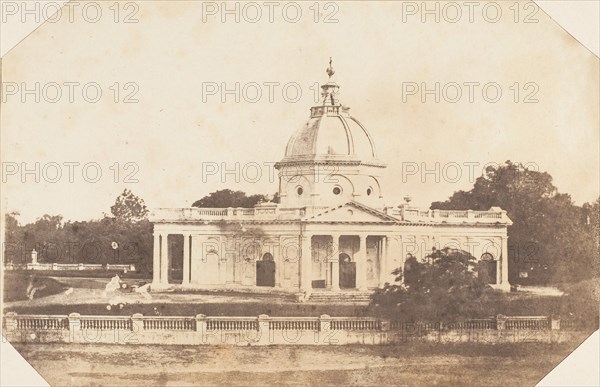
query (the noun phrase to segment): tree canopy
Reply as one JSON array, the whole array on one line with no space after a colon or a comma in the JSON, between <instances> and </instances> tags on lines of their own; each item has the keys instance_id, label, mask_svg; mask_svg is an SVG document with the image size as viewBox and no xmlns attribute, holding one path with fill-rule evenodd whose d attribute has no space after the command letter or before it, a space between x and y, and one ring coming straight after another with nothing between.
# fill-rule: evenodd
<instances>
[{"instance_id":1,"label":"tree canopy","mask_svg":"<svg viewBox=\"0 0 600 387\"><path fill-rule=\"evenodd\" d=\"M482 312L479 301L483 299L487 285L476 275L475 264L475 258L467 252L447 247L440 250L435 250L421 263L415 258L408 258L404 270L398 268L393 273L396 277L396 284L386 284L384 288L376 291L372 299L373 304L384 307L387 312L400 314L405 320L415 319L452 321L463 318L472 317Z\"/></svg>"},{"instance_id":2,"label":"tree canopy","mask_svg":"<svg viewBox=\"0 0 600 387\"><path fill-rule=\"evenodd\" d=\"M115 203L111 208L111 213L116 220L126 222L137 222L146 219L149 212L143 200L139 197L135 195L129 190L125 189L122 194L117 197Z\"/></svg>"},{"instance_id":3,"label":"tree canopy","mask_svg":"<svg viewBox=\"0 0 600 387\"><path fill-rule=\"evenodd\" d=\"M226 208L231 207L235 208L239 207L246 208L251 208L262 201L269 201L266 195L257 194L253 195L248 195L242 191L235 191L228 189L224 189L213 192L206 196L196 201L192 205L193 207L210 208ZM278 203L279 199L277 192L273 197L272 201Z\"/></svg>"},{"instance_id":4,"label":"tree canopy","mask_svg":"<svg viewBox=\"0 0 600 387\"><path fill-rule=\"evenodd\" d=\"M32 223L20 225L17 219L18 213L6 213L5 218L6 229L5 234L4 256L5 262L20 264L29 262L31 250L35 249L38 253L38 262L77 263L110 263L135 264L139 271L148 273L152 266L152 225L146 218L148 212L143 201L127 189L115 199L115 205L111 207L112 216L105 215L102 219L85 221L64 221L62 215L44 215Z\"/></svg>"},{"instance_id":5,"label":"tree canopy","mask_svg":"<svg viewBox=\"0 0 600 387\"><path fill-rule=\"evenodd\" d=\"M599 201L581 206L576 206L572 201L570 195L559 193L548 173L527 168L521 164L507 161L502 165L495 167L488 167L483 176L479 177L471 190L455 192L446 202L433 202L430 209L461 210L487 210L494 205L506 210L513 223L508 230L509 280L513 283L545 283L574 282L590 278L594 275L598 276L600 265L598 234ZM522 272L527 272L527 278L522 278Z\"/></svg>"}]
</instances>

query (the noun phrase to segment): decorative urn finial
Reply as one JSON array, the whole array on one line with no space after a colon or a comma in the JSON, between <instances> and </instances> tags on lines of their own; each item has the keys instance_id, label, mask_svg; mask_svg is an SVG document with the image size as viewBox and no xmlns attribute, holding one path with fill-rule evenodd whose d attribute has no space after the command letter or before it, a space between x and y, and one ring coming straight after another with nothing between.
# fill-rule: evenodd
<instances>
[{"instance_id":1,"label":"decorative urn finial","mask_svg":"<svg viewBox=\"0 0 600 387\"><path fill-rule=\"evenodd\" d=\"M335 73L335 71L332 66L332 59L330 56L329 66L326 70L326 72L330 79Z\"/></svg>"}]
</instances>

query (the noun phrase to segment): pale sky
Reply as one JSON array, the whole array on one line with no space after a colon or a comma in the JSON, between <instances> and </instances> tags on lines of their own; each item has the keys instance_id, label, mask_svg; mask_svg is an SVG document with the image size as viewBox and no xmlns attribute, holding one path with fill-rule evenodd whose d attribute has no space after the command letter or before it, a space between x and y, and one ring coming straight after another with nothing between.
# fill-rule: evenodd
<instances>
[{"instance_id":1,"label":"pale sky","mask_svg":"<svg viewBox=\"0 0 600 387\"><path fill-rule=\"evenodd\" d=\"M66 16L55 23L46 23L2 58L2 78L6 100L1 111L4 209L21 212L20 222L29 222L45 214L62 214L65 219L80 220L96 218L109 211L117 195L126 187L144 199L149 207L184 207L214 190L226 188L254 193L274 193L278 182L269 180L269 164L281 160L289 137L308 119L309 109L314 103L313 84L327 81L325 70L331 55L336 73L333 78L341 87L340 99L369 130L376 143L380 159L388 164L382 184L386 205L396 205L409 193L417 206L428 207L432 201L444 200L457 190L472 188L468 165L474 165L478 177L484 164L509 160L527 163L551 174L559 191L571 194L577 204L595 200L599 194L599 59L539 10L534 16L538 23L515 23L512 2L503 2L502 16L497 23L487 22L477 10L472 24L466 14L456 23L407 15L401 4L382 1L375 6L360 2L338 3L337 23L322 23L332 9L321 9L320 22L315 24L312 2L302 5L303 14L298 23L284 21L280 7L275 9L274 22L270 24L266 7L259 22L226 20L204 14L201 2L152 2L141 3L134 23L115 23L111 2L103 2L103 17L96 23L87 22L77 14L72 24ZM463 94L459 102L435 101L433 95L403 95L408 85L423 83L431 90L436 83L460 85ZM241 87L253 82L261 85L262 98L253 104L254 88L247 88L247 98L236 102L232 94L222 103L220 94L203 96L203 89L215 84L233 88L237 81ZM249 179L208 175L203 183L203 165L234 167L236 163L263 166L263 176L255 183L253 166L246 170ZM68 82L97 83L103 92L98 103L84 101L80 86L76 86L73 103L68 100ZM103 174L97 183L86 181L82 175L82 165L96 162ZM483 84L498 83L503 96L494 104L482 97ZM282 85L298 83L303 95L296 103L282 98ZM32 170L37 161L48 174L35 183L35 175L22 175L22 162ZM33 89L37 81L48 94L36 103L33 95L23 95L22 86ZM137 103L127 104L121 100L134 89L124 87L128 82L137 85ZM61 84L62 97L55 104L47 101L56 97L50 82ZM434 174L421 175L422 167L432 170L440 163L439 183ZM469 102L467 83L476 82L473 104ZM272 103L268 100L269 82L278 82ZM53 184L56 163L61 166L62 178ZM124 183L126 174L133 171L138 182ZM14 96L6 94L8 84L20 87ZM66 163L76 163L71 183ZM533 91L537 103L522 102ZM120 91L116 104L113 84L118 82ZM461 166L462 178L455 179L456 165ZM5 173L16 164L19 168L15 175ZM448 98L454 97L455 88L447 87ZM416 166L420 169L413 176L405 173ZM115 183L114 163L121 171ZM94 178L94 169L88 169L87 180ZM136 167L125 170L126 162L135 163ZM132 10L119 10L121 19ZM514 102L516 82L519 102ZM288 98L294 98L294 89L289 89ZM494 97L493 88L485 97Z\"/></svg>"}]
</instances>

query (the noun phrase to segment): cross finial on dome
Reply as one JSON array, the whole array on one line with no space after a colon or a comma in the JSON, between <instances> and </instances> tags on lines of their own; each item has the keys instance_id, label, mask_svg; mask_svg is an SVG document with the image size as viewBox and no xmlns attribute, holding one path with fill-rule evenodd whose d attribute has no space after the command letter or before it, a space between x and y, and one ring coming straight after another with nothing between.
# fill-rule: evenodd
<instances>
[{"instance_id":1,"label":"cross finial on dome","mask_svg":"<svg viewBox=\"0 0 600 387\"><path fill-rule=\"evenodd\" d=\"M335 72L332 66L332 59L330 56L329 66L326 71L330 79L335 73Z\"/></svg>"}]
</instances>

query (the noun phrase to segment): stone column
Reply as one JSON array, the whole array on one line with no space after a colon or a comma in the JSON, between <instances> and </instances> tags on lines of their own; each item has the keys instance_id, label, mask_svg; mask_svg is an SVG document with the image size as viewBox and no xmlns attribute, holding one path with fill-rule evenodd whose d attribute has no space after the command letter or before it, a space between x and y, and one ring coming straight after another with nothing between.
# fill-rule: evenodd
<instances>
[{"instance_id":1,"label":"stone column","mask_svg":"<svg viewBox=\"0 0 600 387\"><path fill-rule=\"evenodd\" d=\"M132 326L131 327L133 333L132 337L128 340L124 341L127 343L136 344L140 343L140 338L142 337L135 335L140 332L144 331L144 323L143 318L144 318L143 314L137 313L136 313L131 316L131 322Z\"/></svg>"},{"instance_id":2,"label":"stone column","mask_svg":"<svg viewBox=\"0 0 600 387\"><path fill-rule=\"evenodd\" d=\"M496 262L495 260L496 266L496 278L495 283L497 284L501 284L502 280L502 263L504 259L504 253L502 253L500 257L496 257Z\"/></svg>"},{"instance_id":3,"label":"stone column","mask_svg":"<svg viewBox=\"0 0 600 387\"><path fill-rule=\"evenodd\" d=\"M153 251L153 284L157 286L160 282L160 245L161 237L158 232L154 232Z\"/></svg>"},{"instance_id":4,"label":"stone column","mask_svg":"<svg viewBox=\"0 0 600 387\"><path fill-rule=\"evenodd\" d=\"M286 253L286 246L284 246L284 240L283 236L279 236L279 244L278 253L276 259L276 287L282 287L284 283L284 269L285 261L288 257L284 256Z\"/></svg>"},{"instance_id":5,"label":"stone column","mask_svg":"<svg viewBox=\"0 0 600 387\"><path fill-rule=\"evenodd\" d=\"M184 233L183 235L184 239L183 248L183 274L182 285L189 285L190 281L190 244L191 246L190 239L190 234Z\"/></svg>"},{"instance_id":6,"label":"stone column","mask_svg":"<svg viewBox=\"0 0 600 387\"><path fill-rule=\"evenodd\" d=\"M192 256L196 259L190 259L190 283L193 284L198 285L200 280L200 271L203 264L206 264L206 254L204 248L205 236L201 235L191 235L192 252ZM196 243L193 241L196 240Z\"/></svg>"},{"instance_id":7,"label":"stone column","mask_svg":"<svg viewBox=\"0 0 600 387\"><path fill-rule=\"evenodd\" d=\"M332 237L332 246L331 255L329 259L331 263L331 291L340 291L339 280L339 241L340 235L334 234Z\"/></svg>"},{"instance_id":8,"label":"stone column","mask_svg":"<svg viewBox=\"0 0 600 387\"><path fill-rule=\"evenodd\" d=\"M320 329L321 332L327 332L331 331L331 316L326 314L322 314L324 315L320 315L319 319Z\"/></svg>"},{"instance_id":9,"label":"stone column","mask_svg":"<svg viewBox=\"0 0 600 387\"><path fill-rule=\"evenodd\" d=\"M258 336L256 340L256 344L263 345L267 345L272 344L271 342L270 323L270 319L269 315L263 314L258 316L258 326L259 330L258 332Z\"/></svg>"},{"instance_id":10,"label":"stone column","mask_svg":"<svg viewBox=\"0 0 600 387\"><path fill-rule=\"evenodd\" d=\"M496 317L496 329L499 330L505 330L506 328L506 323L507 319L506 316L499 314Z\"/></svg>"},{"instance_id":11,"label":"stone column","mask_svg":"<svg viewBox=\"0 0 600 387\"><path fill-rule=\"evenodd\" d=\"M168 234L162 234L161 238L160 271L160 281L161 285L168 285L169 261L169 253Z\"/></svg>"},{"instance_id":12,"label":"stone column","mask_svg":"<svg viewBox=\"0 0 600 387\"><path fill-rule=\"evenodd\" d=\"M510 291L510 286L508 278L508 236L505 237L502 237L502 253L501 258L502 256L501 263L501 279L500 283Z\"/></svg>"},{"instance_id":13,"label":"stone column","mask_svg":"<svg viewBox=\"0 0 600 387\"><path fill-rule=\"evenodd\" d=\"M79 313L71 313L68 315L69 327L69 336L70 334L69 341L71 343L76 343L81 342L83 338L81 334L81 317Z\"/></svg>"},{"instance_id":14,"label":"stone column","mask_svg":"<svg viewBox=\"0 0 600 387\"><path fill-rule=\"evenodd\" d=\"M207 333L207 320L206 315L202 314L198 314L195 318L196 322L196 331L199 336L199 338L198 342L202 344L207 344L209 339L209 335Z\"/></svg>"},{"instance_id":15,"label":"stone column","mask_svg":"<svg viewBox=\"0 0 600 387\"><path fill-rule=\"evenodd\" d=\"M386 282L389 275L388 260L387 254L388 248L387 243L388 245L388 240L387 236L382 236L380 243L380 249L379 254L380 252L379 261L380 262L379 269L379 287L382 288L384 287Z\"/></svg>"},{"instance_id":16,"label":"stone column","mask_svg":"<svg viewBox=\"0 0 600 387\"><path fill-rule=\"evenodd\" d=\"M13 340L17 340L17 330L18 326L17 317L17 312L6 312L4 319L5 323L5 327L3 330L3 335L11 341Z\"/></svg>"},{"instance_id":17,"label":"stone column","mask_svg":"<svg viewBox=\"0 0 600 387\"><path fill-rule=\"evenodd\" d=\"M356 284L358 289L362 291L367 291L367 256L366 241L367 235L361 234L359 236L360 240L358 256L356 262L357 266L356 275Z\"/></svg>"},{"instance_id":18,"label":"stone column","mask_svg":"<svg viewBox=\"0 0 600 387\"><path fill-rule=\"evenodd\" d=\"M310 292L312 287L311 280L311 269L312 241L312 235L306 233L301 239L301 249L300 272L300 290L303 291Z\"/></svg>"}]
</instances>

